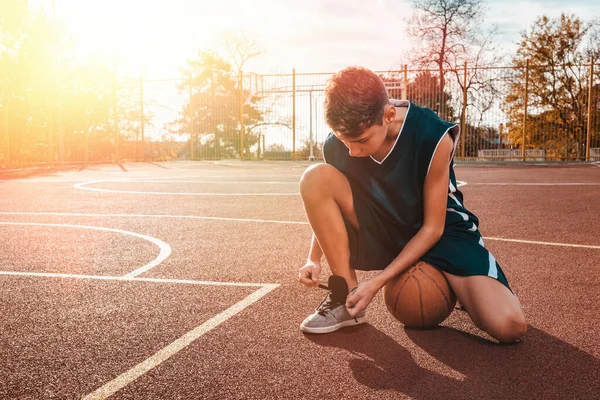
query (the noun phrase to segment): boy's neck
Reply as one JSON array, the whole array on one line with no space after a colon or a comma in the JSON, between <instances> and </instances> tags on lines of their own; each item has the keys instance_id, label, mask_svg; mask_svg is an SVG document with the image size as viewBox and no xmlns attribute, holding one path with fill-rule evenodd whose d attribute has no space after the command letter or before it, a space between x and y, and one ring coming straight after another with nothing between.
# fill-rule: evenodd
<instances>
[{"instance_id":1,"label":"boy's neck","mask_svg":"<svg viewBox=\"0 0 600 400\"><path fill-rule=\"evenodd\" d=\"M387 133L386 141L390 141L393 143L396 139L399 134L405 119L408 109L408 107L395 107L396 111L396 116L394 121L388 126Z\"/></svg>"},{"instance_id":2,"label":"boy's neck","mask_svg":"<svg viewBox=\"0 0 600 400\"><path fill-rule=\"evenodd\" d=\"M374 158L379 161L380 161L387 156L394 145L399 134L405 119L408 109L407 107L396 107L396 116L394 122L388 125L386 138L380 147L372 156Z\"/></svg>"}]
</instances>

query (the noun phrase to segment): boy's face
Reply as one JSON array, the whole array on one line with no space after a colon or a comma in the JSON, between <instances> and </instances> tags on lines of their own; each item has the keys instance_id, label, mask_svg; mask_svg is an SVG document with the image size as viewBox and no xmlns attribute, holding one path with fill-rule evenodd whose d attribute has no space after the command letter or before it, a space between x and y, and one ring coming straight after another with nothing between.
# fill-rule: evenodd
<instances>
[{"instance_id":1,"label":"boy's face","mask_svg":"<svg viewBox=\"0 0 600 400\"><path fill-rule=\"evenodd\" d=\"M386 111L384 112L382 124L375 124L366 129L360 136L352 138L341 134L335 133L338 138L344 143L349 150L350 156L355 157L368 157L374 154L383 144L387 136L389 123L394 120L395 114L395 110L393 106L387 106Z\"/></svg>"}]
</instances>

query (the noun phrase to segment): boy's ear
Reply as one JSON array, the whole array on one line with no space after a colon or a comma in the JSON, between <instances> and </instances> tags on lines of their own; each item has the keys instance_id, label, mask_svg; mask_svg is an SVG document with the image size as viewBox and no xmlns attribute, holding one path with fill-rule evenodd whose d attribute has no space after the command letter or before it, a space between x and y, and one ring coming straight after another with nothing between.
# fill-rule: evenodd
<instances>
[{"instance_id":1,"label":"boy's ear","mask_svg":"<svg viewBox=\"0 0 600 400\"><path fill-rule=\"evenodd\" d=\"M396 115L396 111L394 106L390 104L384 113L384 121L388 124L392 123L395 119Z\"/></svg>"}]
</instances>

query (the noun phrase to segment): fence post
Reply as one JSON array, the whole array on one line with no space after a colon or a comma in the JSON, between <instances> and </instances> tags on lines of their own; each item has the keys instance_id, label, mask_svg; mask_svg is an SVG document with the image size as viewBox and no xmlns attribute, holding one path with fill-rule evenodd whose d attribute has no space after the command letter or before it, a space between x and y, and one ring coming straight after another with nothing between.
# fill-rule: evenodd
<instances>
[{"instance_id":1,"label":"fence post","mask_svg":"<svg viewBox=\"0 0 600 400\"><path fill-rule=\"evenodd\" d=\"M141 125L140 129L141 137L142 157L142 161L146 160L145 159L145 134L144 127L145 129L144 116L144 93L143 80L143 76L144 75L140 74L140 125Z\"/></svg>"},{"instance_id":2,"label":"fence post","mask_svg":"<svg viewBox=\"0 0 600 400\"><path fill-rule=\"evenodd\" d=\"M245 150L245 140L244 134L245 136L244 105L243 80L243 73L240 69L239 74L239 85L240 95L239 99L240 103L240 139L239 137L240 145L240 160L244 160Z\"/></svg>"},{"instance_id":3,"label":"fence post","mask_svg":"<svg viewBox=\"0 0 600 400\"><path fill-rule=\"evenodd\" d=\"M57 100L57 126L58 130L59 150L59 162L64 164L65 158L65 138L63 126L62 115L62 104L59 84L57 81L57 94L56 92Z\"/></svg>"},{"instance_id":4,"label":"fence post","mask_svg":"<svg viewBox=\"0 0 600 400\"><path fill-rule=\"evenodd\" d=\"M463 102L462 106L461 135L461 154L463 161L466 157L465 150L465 145L467 130L466 121L467 121L466 117L467 107L467 62L464 62L463 87Z\"/></svg>"},{"instance_id":5,"label":"fence post","mask_svg":"<svg viewBox=\"0 0 600 400\"><path fill-rule=\"evenodd\" d=\"M588 107L587 124L586 151L585 160L589 162L590 154L591 137L592 125L592 101L594 78L594 63L595 61L593 56L591 57L590 70L589 86L588 97Z\"/></svg>"},{"instance_id":6,"label":"fence post","mask_svg":"<svg viewBox=\"0 0 600 400\"><path fill-rule=\"evenodd\" d=\"M296 82L296 74L295 67L292 71L292 95L293 93L292 100L292 160L296 160Z\"/></svg>"},{"instance_id":7,"label":"fence post","mask_svg":"<svg viewBox=\"0 0 600 400\"><path fill-rule=\"evenodd\" d=\"M3 99L3 108L4 112L3 119L3 129L6 136L5 141L5 164L8 168L12 163L11 144L11 137L9 127L9 96L10 88L8 83L6 82L4 86L5 87L5 91Z\"/></svg>"},{"instance_id":8,"label":"fence post","mask_svg":"<svg viewBox=\"0 0 600 400\"><path fill-rule=\"evenodd\" d=\"M222 154L220 149L221 143L220 144L221 139L218 134L218 130L217 123L218 121L216 113L215 95L214 74L214 70L210 72L212 77L211 80L211 118L210 123L212 131L214 135L215 145L215 158L220 159Z\"/></svg>"},{"instance_id":9,"label":"fence post","mask_svg":"<svg viewBox=\"0 0 600 400\"><path fill-rule=\"evenodd\" d=\"M118 111L117 107L118 103L117 98L117 91L116 74L113 70L112 79L112 91L113 96L112 100L113 104L113 137L115 149L115 160L118 164L120 161L120 136L118 133Z\"/></svg>"},{"instance_id":10,"label":"fence post","mask_svg":"<svg viewBox=\"0 0 600 400\"><path fill-rule=\"evenodd\" d=\"M84 163L86 163L86 165L89 161L89 138L90 134L88 130L85 134L84 141Z\"/></svg>"},{"instance_id":11,"label":"fence post","mask_svg":"<svg viewBox=\"0 0 600 400\"><path fill-rule=\"evenodd\" d=\"M524 107L523 122L522 145L522 161L525 162L526 160L526 137L527 127L528 105L528 100L529 78L529 74L530 64L528 59L526 62L525 86Z\"/></svg>"},{"instance_id":12,"label":"fence post","mask_svg":"<svg viewBox=\"0 0 600 400\"><path fill-rule=\"evenodd\" d=\"M53 145L52 122L51 115L49 115L51 108L51 100L45 103L46 108L44 109L45 122L46 146L47 144L46 153L46 159L48 165L52 164L54 160Z\"/></svg>"},{"instance_id":13,"label":"fence post","mask_svg":"<svg viewBox=\"0 0 600 400\"><path fill-rule=\"evenodd\" d=\"M195 151L193 129L194 124L193 123L193 101L192 78L192 71L190 70L188 75L189 77L189 82L188 86L189 98L188 122L189 138L189 159L192 160L195 158ZM211 85L215 85L214 84L211 80Z\"/></svg>"},{"instance_id":14,"label":"fence post","mask_svg":"<svg viewBox=\"0 0 600 400\"><path fill-rule=\"evenodd\" d=\"M402 94L402 99L404 99L408 100L408 75L407 64L404 64L403 69L403 75Z\"/></svg>"},{"instance_id":15,"label":"fence post","mask_svg":"<svg viewBox=\"0 0 600 400\"><path fill-rule=\"evenodd\" d=\"M309 122L310 120L309 127L309 161L313 161L315 160L313 148L313 113L312 94L312 90L309 90Z\"/></svg>"}]
</instances>

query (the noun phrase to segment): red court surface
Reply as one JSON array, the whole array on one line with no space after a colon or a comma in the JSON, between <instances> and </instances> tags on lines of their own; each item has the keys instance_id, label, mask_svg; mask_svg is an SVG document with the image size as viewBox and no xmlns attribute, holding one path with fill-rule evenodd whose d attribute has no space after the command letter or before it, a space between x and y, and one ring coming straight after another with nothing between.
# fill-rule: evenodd
<instances>
[{"instance_id":1,"label":"red court surface","mask_svg":"<svg viewBox=\"0 0 600 400\"><path fill-rule=\"evenodd\" d=\"M322 289L307 289L297 284L297 272L306 259L311 233L298 192L298 181L308 163L276 162L183 162L137 163L83 167L2 171L0 177L0 398L21 399L113 398L118 399L340 399L599 399L600 391L600 165L458 165L456 171L467 207L480 218L485 243L503 268L526 313L529 331L519 345L500 345L473 325L466 313L456 311L437 329L423 331L406 329L387 312L380 293L367 310L368 323L325 335L304 335L298 325L327 294ZM361 279L375 273L360 273Z\"/></svg>"}]
</instances>

